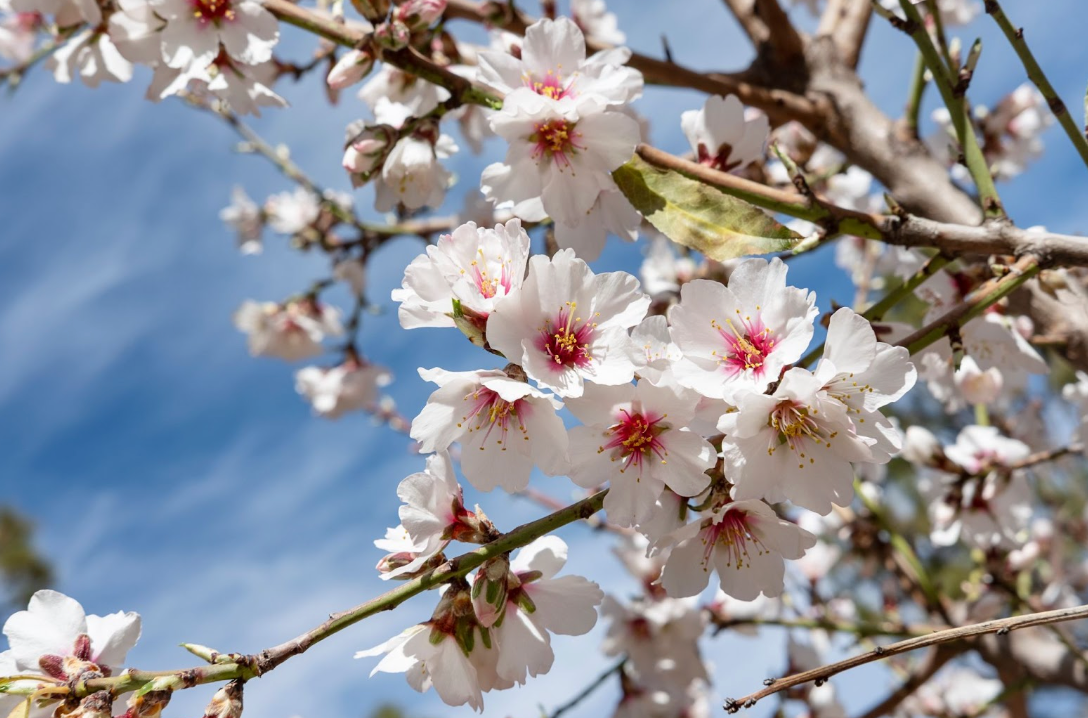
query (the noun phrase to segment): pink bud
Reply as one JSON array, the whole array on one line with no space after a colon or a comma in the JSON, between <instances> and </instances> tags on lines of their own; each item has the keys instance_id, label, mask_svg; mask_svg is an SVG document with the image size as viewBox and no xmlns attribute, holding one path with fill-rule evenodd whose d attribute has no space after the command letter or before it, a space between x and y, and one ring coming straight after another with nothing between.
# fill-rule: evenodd
<instances>
[{"instance_id":1,"label":"pink bud","mask_svg":"<svg viewBox=\"0 0 1088 718\"><path fill-rule=\"evenodd\" d=\"M353 49L344 54L330 71L327 77L327 82L330 87L338 90L343 89L359 81L371 71L374 61L372 54L364 50Z\"/></svg>"},{"instance_id":2,"label":"pink bud","mask_svg":"<svg viewBox=\"0 0 1088 718\"><path fill-rule=\"evenodd\" d=\"M431 25L444 13L447 4L446 0L408 0L399 5L395 13L395 17L414 30L422 29Z\"/></svg>"}]
</instances>

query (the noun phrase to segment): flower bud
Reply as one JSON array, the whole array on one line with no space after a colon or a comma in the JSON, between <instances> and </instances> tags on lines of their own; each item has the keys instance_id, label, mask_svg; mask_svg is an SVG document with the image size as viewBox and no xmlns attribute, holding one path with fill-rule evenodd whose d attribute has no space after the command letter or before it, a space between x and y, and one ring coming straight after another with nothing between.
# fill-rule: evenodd
<instances>
[{"instance_id":1,"label":"flower bud","mask_svg":"<svg viewBox=\"0 0 1088 718\"><path fill-rule=\"evenodd\" d=\"M373 37L378 46L387 50L394 51L402 49L408 45L411 37L411 32L407 25L400 21L394 19L380 25L374 30Z\"/></svg>"},{"instance_id":2,"label":"flower bud","mask_svg":"<svg viewBox=\"0 0 1088 718\"><path fill-rule=\"evenodd\" d=\"M240 718L243 708L243 692L244 682L236 679L228 683L216 692L204 711L204 718Z\"/></svg>"},{"instance_id":3,"label":"flower bud","mask_svg":"<svg viewBox=\"0 0 1088 718\"><path fill-rule=\"evenodd\" d=\"M993 367L983 372L971 356L964 356L961 362L959 370L955 372L954 381L965 401L971 404L977 404L987 405L995 401L1000 394L1003 386L1003 379L1000 369Z\"/></svg>"},{"instance_id":4,"label":"flower bud","mask_svg":"<svg viewBox=\"0 0 1088 718\"><path fill-rule=\"evenodd\" d=\"M390 7L390 0L351 0L353 6L363 17L372 22L377 22L383 20L388 14Z\"/></svg>"},{"instance_id":5,"label":"flower bud","mask_svg":"<svg viewBox=\"0 0 1088 718\"><path fill-rule=\"evenodd\" d=\"M363 79L371 70L374 64L374 57L368 50L352 49L340 57L327 76L327 84L334 89L341 90Z\"/></svg>"},{"instance_id":6,"label":"flower bud","mask_svg":"<svg viewBox=\"0 0 1088 718\"><path fill-rule=\"evenodd\" d=\"M505 610L507 595L508 578L518 579L509 575L509 559L505 554L484 563L478 571L471 592L473 608L477 619L482 626L489 628L499 620Z\"/></svg>"},{"instance_id":7,"label":"flower bud","mask_svg":"<svg viewBox=\"0 0 1088 718\"><path fill-rule=\"evenodd\" d=\"M372 174L381 168L396 139L396 130L389 125L375 125L365 127L350 139L343 158L343 166L351 175L354 186L358 186L366 182Z\"/></svg>"},{"instance_id":8,"label":"flower bud","mask_svg":"<svg viewBox=\"0 0 1088 718\"><path fill-rule=\"evenodd\" d=\"M419 30L428 27L441 17L446 8L447 0L408 0L400 3L394 14L395 18L413 30Z\"/></svg>"}]
</instances>

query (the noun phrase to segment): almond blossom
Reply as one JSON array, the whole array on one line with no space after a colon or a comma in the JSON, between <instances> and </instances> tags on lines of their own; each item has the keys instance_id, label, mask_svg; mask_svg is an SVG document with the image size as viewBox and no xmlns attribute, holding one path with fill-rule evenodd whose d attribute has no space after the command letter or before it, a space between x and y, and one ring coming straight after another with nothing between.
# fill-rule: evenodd
<instances>
[{"instance_id":1,"label":"almond blossom","mask_svg":"<svg viewBox=\"0 0 1088 718\"><path fill-rule=\"evenodd\" d=\"M310 402L316 415L329 419L338 419L348 412L373 408L378 401L380 388L388 384L392 379L388 370L376 365L363 363L351 356L341 364L334 367L305 367L296 373L296 391Z\"/></svg>"},{"instance_id":2,"label":"almond blossom","mask_svg":"<svg viewBox=\"0 0 1088 718\"><path fill-rule=\"evenodd\" d=\"M139 615L132 612L111 614L106 616L86 615L82 606L74 599L53 590L40 590L32 596L26 610L12 614L4 624L3 631L11 648L8 659L18 673L43 673L60 681L77 680L84 672L95 672L108 676L123 666L127 652L134 647L140 636L141 620Z\"/></svg>"},{"instance_id":3,"label":"almond blossom","mask_svg":"<svg viewBox=\"0 0 1088 718\"><path fill-rule=\"evenodd\" d=\"M781 596L784 586L785 559L798 559L818 541L815 536L793 523L780 519L769 506L758 500L742 500L727 504L706 518L689 524L658 542L655 548L673 546L662 573L661 583L671 597L697 596L708 585L710 569L717 570L721 589L727 594L739 600L750 601L762 594L769 597Z\"/></svg>"},{"instance_id":4,"label":"almond blossom","mask_svg":"<svg viewBox=\"0 0 1088 718\"><path fill-rule=\"evenodd\" d=\"M148 89L148 98L156 101L185 92L210 100L223 101L238 114L260 116L260 107L287 107L287 101L271 89L278 75L278 68L272 60L255 65L249 65L235 61L225 51L221 53L209 64L193 64L183 69L162 65L156 68L151 85Z\"/></svg>"},{"instance_id":5,"label":"almond blossom","mask_svg":"<svg viewBox=\"0 0 1088 718\"><path fill-rule=\"evenodd\" d=\"M602 191L616 191L616 186L610 173L630 158L640 138L638 123L622 112L608 110L598 95L588 95L578 101L568 98L557 100L521 87L506 96L502 108L491 116L491 130L508 141L509 147L505 160L488 166L483 172L481 183L485 195L493 202L514 202L513 212L524 220L539 221L549 217L562 224L576 226L591 209Z\"/></svg>"},{"instance_id":6,"label":"almond blossom","mask_svg":"<svg viewBox=\"0 0 1088 718\"><path fill-rule=\"evenodd\" d=\"M637 375L655 385L673 382L672 366L682 358L679 348L672 342L666 318L660 315L652 315L645 319L631 331L629 349L629 354Z\"/></svg>"},{"instance_id":7,"label":"almond blossom","mask_svg":"<svg viewBox=\"0 0 1088 718\"><path fill-rule=\"evenodd\" d=\"M597 622L597 607L605 596L597 584L577 575L556 576L567 561L567 545L556 536L545 536L527 545L510 561L508 590L503 614L492 630L498 659L496 669L498 677L523 685L527 678L549 672L554 659L550 634L578 636L589 632Z\"/></svg>"},{"instance_id":8,"label":"almond blossom","mask_svg":"<svg viewBox=\"0 0 1088 718\"><path fill-rule=\"evenodd\" d=\"M433 686L441 699L448 705L457 706L467 704L477 711L483 711L483 692L491 688L486 673L487 662L494 662L494 655L486 658L481 654L495 652L484 640L474 639L478 628L471 611L471 603L465 591L452 589L445 592L431 620L411 627L376 647L355 653L355 659L384 655L382 659L371 672L371 676L379 672L394 673L405 673L408 684L417 692L424 692ZM482 673L478 668L486 668Z\"/></svg>"},{"instance_id":9,"label":"almond blossom","mask_svg":"<svg viewBox=\"0 0 1088 718\"><path fill-rule=\"evenodd\" d=\"M439 389L432 393L422 411L412 422L411 437L420 443L420 452L445 451L455 440L462 443L461 465L465 478L478 490L489 491L499 486L510 492L525 490L534 464L549 476L563 475L569 470L568 441L563 422L555 412L563 405L551 395L540 391L523 381L515 380L499 369L451 373L441 369L420 370L420 377L439 385Z\"/></svg>"},{"instance_id":10,"label":"almond blossom","mask_svg":"<svg viewBox=\"0 0 1088 718\"><path fill-rule=\"evenodd\" d=\"M852 415L853 431L869 440L874 463L885 463L901 449L900 434L878 410L900 399L914 386L917 376L906 349L877 341L875 332L868 321L848 308L840 308L831 317L823 356L814 372L828 396L842 403Z\"/></svg>"},{"instance_id":11,"label":"almond blossom","mask_svg":"<svg viewBox=\"0 0 1088 718\"><path fill-rule=\"evenodd\" d=\"M742 261L729 277L728 287L709 280L692 280L681 287L679 304L671 308L668 314L673 340L685 357L674 369L678 382L708 397L730 400L741 390L762 391L772 381L778 379L781 370L801 357L813 334L813 322L817 313L814 293L786 285L787 266L776 258L769 262L760 258Z\"/></svg>"},{"instance_id":12,"label":"almond blossom","mask_svg":"<svg viewBox=\"0 0 1088 718\"><path fill-rule=\"evenodd\" d=\"M699 435L685 428L694 415L695 403L692 396L668 386L655 386L644 379L634 385L588 386L581 397L568 399L567 407L584 425L570 430L571 480L585 488L593 488L608 480L610 489L604 500L604 507L610 521L621 526L632 526L649 518L656 501L666 486L681 496L694 496L704 491L711 481L705 472L717 462L714 448Z\"/></svg>"},{"instance_id":13,"label":"almond blossom","mask_svg":"<svg viewBox=\"0 0 1088 718\"><path fill-rule=\"evenodd\" d=\"M954 445L944 447L943 455L960 469L957 475L935 470L927 473L920 489L927 498L932 529L931 538L936 545L947 546L962 541L968 545L988 550L995 547L1014 548L1024 543L1028 526L1033 513L1030 489L1023 471L1010 471L1007 467L1030 456L1030 448L1022 442L1003 436L996 427L971 425L961 430Z\"/></svg>"},{"instance_id":14,"label":"almond blossom","mask_svg":"<svg viewBox=\"0 0 1088 718\"><path fill-rule=\"evenodd\" d=\"M592 96L605 105L625 105L641 95L643 83L641 73L624 65L632 53L624 47L602 51L586 59L585 36L576 23L566 17L553 20L540 20L526 29L518 57L505 52L484 51L479 54L480 80L491 88L508 95L519 89L524 89L550 100L580 100Z\"/></svg>"},{"instance_id":15,"label":"almond blossom","mask_svg":"<svg viewBox=\"0 0 1088 718\"><path fill-rule=\"evenodd\" d=\"M616 272L595 275L570 249L558 251L552 258L536 255L529 262L528 275L520 291L506 296L496 306L487 323L487 339L491 347L522 367L530 378L562 397L582 396L585 380L604 385L618 385L631 381L634 371L627 349L629 341L627 330L640 322L645 315L650 299L640 291L638 281L628 273Z\"/></svg>"},{"instance_id":16,"label":"almond blossom","mask_svg":"<svg viewBox=\"0 0 1088 718\"><path fill-rule=\"evenodd\" d=\"M452 316L454 299L459 302L465 312L485 321L500 300L517 291L522 285L529 253L530 239L517 218L492 227L478 227L473 221L462 224L450 234L442 235L436 243L427 247L426 254L418 256L405 271L402 287L392 292L392 300L400 303L398 315L402 327L408 329L420 327L455 327Z\"/></svg>"},{"instance_id":17,"label":"almond blossom","mask_svg":"<svg viewBox=\"0 0 1088 718\"><path fill-rule=\"evenodd\" d=\"M623 45L626 41L626 36L618 27L617 15L608 11L605 0L571 0L571 11L572 19L585 34L598 41L612 45Z\"/></svg>"},{"instance_id":18,"label":"almond blossom","mask_svg":"<svg viewBox=\"0 0 1088 718\"><path fill-rule=\"evenodd\" d=\"M262 252L263 248L261 236L264 225L264 216L257 204L250 198L242 187L235 186L231 195L231 204L220 211L219 216L221 220L237 232L238 246L243 254L258 254Z\"/></svg>"},{"instance_id":19,"label":"almond blossom","mask_svg":"<svg viewBox=\"0 0 1088 718\"><path fill-rule=\"evenodd\" d=\"M255 65L272 59L272 50L279 38L278 20L256 0L150 0L156 13L166 19L167 23L161 34L163 59L168 66L184 70L193 66L206 67L217 57L222 46L230 57L244 64Z\"/></svg>"},{"instance_id":20,"label":"almond blossom","mask_svg":"<svg viewBox=\"0 0 1088 718\"><path fill-rule=\"evenodd\" d=\"M751 119L747 119L744 107L736 96L730 94L726 97L711 95L702 109L685 111L681 116L681 126L699 163L711 168L727 172L740 168L762 157L769 132L769 120L762 112Z\"/></svg>"},{"instance_id":21,"label":"almond blossom","mask_svg":"<svg viewBox=\"0 0 1088 718\"><path fill-rule=\"evenodd\" d=\"M886 463L891 455L881 447L873 448L879 441L856 433L850 417L850 408L823 389L824 380L801 368L793 368L785 373L776 391L770 395L752 392L742 394L736 399L737 411L721 416L718 427L724 435L722 449L727 475L733 483L732 496L737 500L763 498L773 503L785 499L821 514L830 513L833 503L845 507L852 499L854 473L850 462Z\"/></svg>"},{"instance_id":22,"label":"almond blossom","mask_svg":"<svg viewBox=\"0 0 1088 718\"><path fill-rule=\"evenodd\" d=\"M126 83L132 78L133 64L123 57L106 33L91 29L85 29L76 34L54 52L45 65L53 70L55 80L59 83L67 84L77 77L89 87L95 88L103 81Z\"/></svg>"},{"instance_id":23,"label":"almond blossom","mask_svg":"<svg viewBox=\"0 0 1088 718\"><path fill-rule=\"evenodd\" d=\"M677 599L664 596L657 600L638 599L624 603L609 595L604 598L601 613L611 623L602 642L602 650L607 655L625 655L629 661L633 677L640 681L649 681L653 685L669 687L671 693L684 689L694 679L708 680L708 672L699 651L698 640L706 627L707 619L694 600Z\"/></svg>"},{"instance_id":24,"label":"almond blossom","mask_svg":"<svg viewBox=\"0 0 1088 718\"><path fill-rule=\"evenodd\" d=\"M15 63L23 63L32 56L37 38L37 31L43 22L40 14L33 12L25 12L6 14L8 8L5 3L0 3L0 13L6 13L0 17L0 56Z\"/></svg>"},{"instance_id":25,"label":"almond blossom","mask_svg":"<svg viewBox=\"0 0 1088 718\"><path fill-rule=\"evenodd\" d=\"M450 136L439 133L437 124L433 122L424 122L413 128L402 136L390 150L382 165L380 181L376 186L375 207L378 211L390 211L400 204L411 210L426 207L438 207L443 201L452 177L451 173L438 161L449 157L458 151L458 147ZM391 121L393 125L398 127L408 120L406 116L399 121Z\"/></svg>"},{"instance_id":26,"label":"almond blossom","mask_svg":"<svg viewBox=\"0 0 1088 718\"><path fill-rule=\"evenodd\" d=\"M324 351L321 342L326 336L336 336L343 333L339 311L333 307L307 299L300 301L291 301L283 305L273 302L258 303L249 299L234 313L233 320L236 327L248 335L248 345L251 356L273 356L292 362L318 355Z\"/></svg>"},{"instance_id":27,"label":"almond blossom","mask_svg":"<svg viewBox=\"0 0 1088 718\"><path fill-rule=\"evenodd\" d=\"M317 219L320 213L320 198L312 192L301 186L290 192L281 192L271 196L266 201L264 207L269 227L276 232L288 235L292 235L302 231L313 224Z\"/></svg>"}]
</instances>

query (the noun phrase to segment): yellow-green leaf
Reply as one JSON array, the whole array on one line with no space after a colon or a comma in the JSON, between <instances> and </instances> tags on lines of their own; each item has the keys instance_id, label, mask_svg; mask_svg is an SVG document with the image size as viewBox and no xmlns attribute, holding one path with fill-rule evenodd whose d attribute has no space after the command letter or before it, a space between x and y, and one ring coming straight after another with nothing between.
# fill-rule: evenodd
<instances>
[{"instance_id":1,"label":"yellow-green leaf","mask_svg":"<svg viewBox=\"0 0 1088 718\"><path fill-rule=\"evenodd\" d=\"M776 221L759 208L679 173L653 166L636 155L624 165L612 172L615 182L630 202L656 228L671 240L719 261L747 255L763 254L787 250L795 246L802 237Z\"/></svg>"}]
</instances>

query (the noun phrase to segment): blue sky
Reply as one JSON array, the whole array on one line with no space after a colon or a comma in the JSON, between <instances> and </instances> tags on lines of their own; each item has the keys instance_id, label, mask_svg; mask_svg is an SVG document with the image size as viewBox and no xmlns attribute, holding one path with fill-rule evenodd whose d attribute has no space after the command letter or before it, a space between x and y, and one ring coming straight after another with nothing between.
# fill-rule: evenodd
<instances>
[{"instance_id":1,"label":"blue sky","mask_svg":"<svg viewBox=\"0 0 1088 718\"><path fill-rule=\"evenodd\" d=\"M379 555L370 542L396 520L395 484L422 466L405 439L359 415L332 424L314 418L293 390L292 368L275 361L250 359L229 315L244 298L281 299L328 272L321 257L291 253L274 237L261 257L242 258L216 215L238 183L257 199L292 186L260 158L232 153L235 136L214 119L172 101L154 105L142 99L147 74L126 86L61 86L39 71L13 97L0 99L0 485L4 498L37 520L41 546L58 567L59 588L80 599L91 613L136 610L145 616L144 638L131 660L146 669L183 667L192 659L174 645L189 640L225 650L254 651L279 642L385 589L372 570ZM253 685L246 698L251 713L273 718L359 715L383 700L394 700L425 715L468 714L444 707L432 693L419 698L396 676L365 679L372 663L352 662L351 652L377 643L431 612L432 596L346 631ZM491 358L443 331L401 331L386 297L420 246L407 239L381 249L370 268L371 299L385 304L386 312L365 318L360 342L371 359L393 368L398 380L389 390L408 417L417 413L430 390L414 373L417 366L465 369L490 365ZM740 69L751 51L718 0L663 3L612 0L633 48L656 55L666 32L677 60L700 69ZM339 164L344 125L365 111L350 92L330 110L315 78L281 87L293 106L254 123L267 140L288 143L297 162L327 187L348 188ZM1045 137L1050 153L1002 194L1016 221L1073 233L1084 230L1084 168L1054 128ZM1074 1L1039 2L1005 2L1077 118L1088 72L1088 51L1069 21L1081 16ZM564 701L604 664L589 640L559 639L554 671L522 689L488 697L488 714L526 716ZM744 694L778 668L781 636L762 640L717 638L705 644L723 694ZM894 113L902 106L914 51L908 39L877 22L862 66L869 88L881 106ZM986 49L970 94L978 102L992 102L1025 79L1011 51L983 16L963 36L982 35ZM685 150L678 114L703 102L693 91L651 90L638 108L652 120L654 142L667 150ZM791 265L791 281L816 290L822 310L853 295L824 249ZM574 545L570 569L626 591L617 568L597 562L587 529L569 526L562 534ZM494 494L476 498L506 529L543 513L525 501ZM854 712L879 697L890 682L877 668L846 683ZM640 249L612 244L597 269L636 268ZM463 152L453 167L472 185L484 162ZM197 710L211 692L188 691L170 711ZM598 715L615 698L609 687L577 714ZM538 478L537 487L565 498L569 482ZM302 58L310 46L289 28L286 48ZM360 191L356 201L368 208L371 195ZM451 193L448 210L459 206L459 191Z\"/></svg>"}]
</instances>

